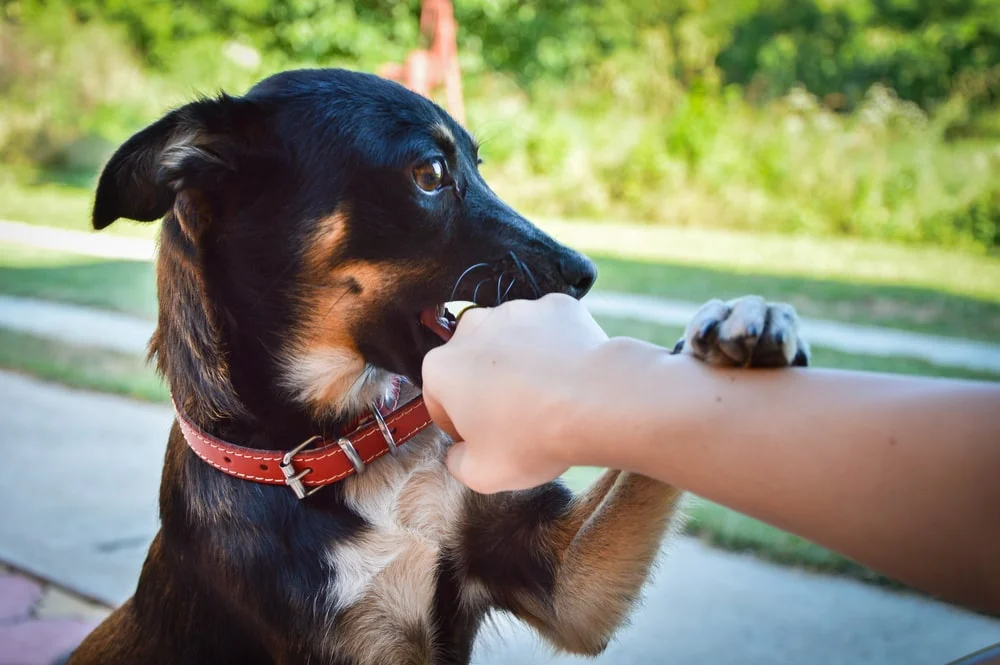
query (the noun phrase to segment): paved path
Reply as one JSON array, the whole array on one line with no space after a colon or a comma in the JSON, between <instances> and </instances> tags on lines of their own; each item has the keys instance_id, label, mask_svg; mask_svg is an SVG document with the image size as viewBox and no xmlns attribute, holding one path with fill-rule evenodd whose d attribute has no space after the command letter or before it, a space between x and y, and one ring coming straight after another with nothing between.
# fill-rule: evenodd
<instances>
[{"instance_id":1,"label":"paved path","mask_svg":"<svg viewBox=\"0 0 1000 665\"><path fill-rule=\"evenodd\" d=\"M144 353L155 324L139 317L80 306L20 297L0 295L0 327L81 345L94 346L129 353ZM856 354L918 358L935 364L1000 373L1000 345L825 321L806 319L802 323L802 334L814 345ZM594 314L653 322L660 325L683 326L690 320L698 306L694 304L626 294L595 292L583 300Z\"/></svg>"},{"instance_id":2,"label":"paved path","mask_svg":"<svg viewBox=\"0 0 1000 665\"><path fill-rule=\"evenodd\" d=\"M891 663L939 665L1000 639L1000 623L910 594L895 593L849 580L782 568L749 557L709 549L691 538L674 538L641 610L604 656L595 661L551 657L527 629L502 621L478 644L476 665L545 664L650 665L664 663L711 663L715 665L871 665ZM172 413L166 408L111 396L81 392L0 371L0 452L4 460L0 473L0 560L110 603L120 603L132 590L148 543L156 528L155 505L163 448Z\"/></svg>"},{"instance_id":3,"label":"paved path","mask_svg":"<svg viewBox=\"0 0 1000 665\"><path fill-rule=\"evenodd\" d=\"M802 331L811 344L848 353L916 358L940 365L1000 373L1000 345L961 339L807 318L802 320ZM155 253L154 243L146 239L50 228L0 220L0 241L97 257L148 261ZM602 291L587 295L584 301L594 314L674 326L685 326L700 304L675 300ZM79 332L58 323L60 311L54 308L48 311L35 304L19 303L17 299L4 298L0 303L0 325L37 334L45 334L38 326L48 326L54 337L71 341L73 335L84 335L83 344L95 341L84 331ZM150 324L120 315L115 320L102 315L100 324L112 325L129 338L117 343L134 349L143 349L149 336ZM83 322L81 308L65 314L75 322ZM40 324L27 320L29 308L31 316L38 317ZM100 326L96 317L92 328ZM124 332L126 328L134 330L134 334Z\"/></svg>"},{"instance_id":4,"label":"paved path","mask_svg":"<svg viewBox=\"0 0 1000 665\"><path fill-rule=\"evenodd\" d=\"M36 299L0 295L0 327L41 337L67 342L75 345L95 347L124 353L143 354L156 325L150 320L120 313L64 303L57 303Z\"/></svg>"},{"instance_id":5,"label":"paved path","mask_svg":"<svg viewBox=\"0 0 1000 665\"><path fill-rule=\"evenodd\" d=\"M110 611L106 606L82 600L74 595L18 572L0 566L0 665L49 665L56 659L75 647Z\"/></svg>"},{"instance_id":6,"label":"paved path","mask_svg":"<svg viewBox=\"0 0 1000 665\"><path fill-rule=\"evenodd\" d=\"M939 365L1000 373L1000 345L948 337L916 333L886 328L806 318L801 319L801 332L811 345L854 354L915 358ZM591 312L597 315L632 319L664 325L685 326L691 319L700 305L640 295L605 292L594 292L583 299Z\"/></svg>"},{"instance_id":7,"label":"paved path","mask_svg":"<svg viewBox=\"0 0 1000 665\"><path fill-rule=\"evenodd\" d=\"M37 248L107 259L150 261L155 253L155 244L146 238L117 235L113 233L102 234L49 227L6 220L0 220L0 242L11 243Z\"/></svg>"}]
</instances>

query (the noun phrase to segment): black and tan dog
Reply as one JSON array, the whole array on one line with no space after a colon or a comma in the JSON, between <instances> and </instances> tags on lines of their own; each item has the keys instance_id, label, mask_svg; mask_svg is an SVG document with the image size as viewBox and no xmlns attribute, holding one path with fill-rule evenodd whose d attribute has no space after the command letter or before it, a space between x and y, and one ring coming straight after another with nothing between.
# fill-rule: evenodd
<instances>
[{"instance_id":1,"label":"black and tan dog","mask_svg":"<svg viewBox=\"0 0 1000 665\"><path fill-rule=\"evenodd\" d=\"M587 258L556 243L502 202L479 175L477 143L439 107L391 82L338 69L287 72L257 84L246 96L197 101L172 112L123 144L101 175L92 221L99 230L121 217L149 221L164 217L158 260L159 322L150 348L194 434L261 450L286 450L317 435L335 439L375 401L390 401L402 376L402 402L418 392L422 357L448 335L452 319L440 306L450 300L498 301L560 291L580 297L592 286L596 270ZM529 623L555 648L588 655L600 652L630 612L672 518L680 492L644 477L608 471L590 490L575 498L558 482L525 492L480 497L456 483L442 466L447 439L432 426L359 472L302 500L288 486L265 484L219 471L192 450L176 423L169 437L160 495L161 530L152 543L134 596L93 632L70 658L72 665L467 664L477 630L488 613L502 609ZM709 361L781 366L806 360L793 311L752 298L707 305L690 328L686 348Z\"/></svg>"}]
</instances>

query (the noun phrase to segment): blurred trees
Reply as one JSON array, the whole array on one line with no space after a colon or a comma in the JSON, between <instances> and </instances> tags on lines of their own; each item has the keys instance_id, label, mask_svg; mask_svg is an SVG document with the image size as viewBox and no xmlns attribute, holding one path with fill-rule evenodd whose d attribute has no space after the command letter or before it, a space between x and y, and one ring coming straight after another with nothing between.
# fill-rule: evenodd
<instances>
[{"instance_id":1,"label":"blurred trees","mask_svg":"<svg viewBox=\"0 0 1000 665\"><path fill-rule=\"evenodd\" d=\"M873 84L880 83L927 109L953 94L994 102L1000 85L1000 0L615 0L455 0L462 48L469 65L512 74L521 85L529 88L539 82L587 80L612 56L642 51L653 33L669 47L671 75L686 83L717 70L722 82L742 85L753 100L777 99L798 82L833 106L854 108ZM366 68L399 56L417 42L418 0L45 0L3 0L7 20L27 20L61 2L83 22L102 20L125 26L134 45L150 65L164 67L185 43L212 38L236 39L288 62L347 61Z\"/></svg>"},{"instance_id":2,"label":"blurred trees","mask_svg":"<svg viewBox=\"0 0 1000 665\"><path fill-rule=\"evenodd\" d=\"M999 250L1000 234L1000 0L455 0L470 127L483 141L488 177L514 203L538 214L616 218L782 232L848 235ZM169 106L222 88L237 93L273 71L299 66L343 66L371 71L419 45L419 0L0 0L0 160L9 168L71 170L90 178L113 145Z\"/></svg>"}]
</instances>

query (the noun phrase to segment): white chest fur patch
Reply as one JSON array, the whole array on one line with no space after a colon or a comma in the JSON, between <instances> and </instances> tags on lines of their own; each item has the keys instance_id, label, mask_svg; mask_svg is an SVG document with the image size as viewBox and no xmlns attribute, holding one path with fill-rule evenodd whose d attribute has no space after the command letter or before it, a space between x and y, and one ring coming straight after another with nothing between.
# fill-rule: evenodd
<instances>
[{"instance_id":1,"label":"white chest fur patch","mask_svg":"<svg viewBox=\"0 0 1000 665\"><path fill-rule=\"evenodd\" d=\"M370 530L352 541L336 543L328 552L328 562L335 571L331 592L332 610L342 611L364 602L366 598L391 599L393 611L400 614L399 619L423 620L429 615L434 595L434 575L437 558L443 546L453 538L466 489L450 476L443 462L447 439L434 428L415 438L402 447L397 457L386 456L368 468L364 474L345 481L345 503L368 522Z\"/></svg>"}]
</instances>

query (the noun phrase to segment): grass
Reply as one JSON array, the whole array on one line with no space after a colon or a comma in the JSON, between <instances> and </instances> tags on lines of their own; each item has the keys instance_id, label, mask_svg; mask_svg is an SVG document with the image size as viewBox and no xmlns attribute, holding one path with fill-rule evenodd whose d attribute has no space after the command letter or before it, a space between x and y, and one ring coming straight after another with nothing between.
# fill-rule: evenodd
<instances>
[{"instance_id":1,"label":"grass","mask_svg":"<svg viewBox=\"0 0 1000 665\"><path fill-rule=\"evenodd\" d=\"M868 241L755 234L723 230L701 230L627 224L604 224L543 220L539 224L562 241L593 256L600 270L599 288L693 301L755 293L792 303L806 316L992 341L1000 338L1000 257L917 246L900 246ZM109 262L103 267L61 254L49 257L14 246L0 246L0 291L67 300L146 315L152 311L152 301L141 289L152 289L152 275L131 262ZM88 230L91 189L55 183L25 186L12 179L0 180L0 217L79 230ZM105 231L153 238L159 225L120 221Z\"/></svg>"},{"instance_id":2,"label":"grass","mask_svg":"<svg viewBox=\"0 0 1000 665\"><path fill-rule=\"evenodd\" d=\"M26 185L11 177L5 177L0 171L0 219L82 231L91 231L90 218L94 188L89 182L84 186L69 185L61 182L43 182ZM152 238L158 225L127 221L116 222L105 232Z\"/></svg>"},{"instance_id":3,"label":"grass","mask_svg":"<svg viewBox=\"0 0 1000 665\"><path fill-rule=\"evenodd\" d=\"M0 367L24 373L73 387L121 395L147 401L169 402L169 391L150 366L141 357L94 348L74 346L0 329Z\"/></svg>"},{"instance_id":4,"label":"grass","mask_svg":"<svg viewBox=\"0 0 1000 665\"><path fill-rule=\"evenodd\" d=\"M600 266L600 288L697 301L756 292L773 299L793 302L804 315L989 340L1000 338L1000 262L996 258L914 247L897 247L868 242L747 235L729 231L700 231L651 227L545 222L543 226L563 241L590 253ZM0 244L0 292L71 302L152 317L156 310L153 267L147 262L101 260ZM0 330L0 366L75 386L160 402L168 400L168 392L152 369L138 358L91 348L78 348ZM698 500L690 504L687 531L725 549L750 551L770 560L887 583L886 579L822 547L712 503ZM54 185L9 200L0 196L0 216L85 230L89 201L81 205L82 193ZM997 381L999 375L938 366L914 359L857 356L815 347L813 359L815 366ZM680 328L603 317L599 320L610 334L635 337L670 347L681 334ZM591 480L598 470L574 469L566 478L577 489ZM115 225L121 233L151 235L157 225ZM46 191L62 192L51 200Z\"/></svg>"},{"instance_id":5,"label":"grass","mask_svg":"<svg viewBox=\"0 0 1000 665\"><path fill-rule=\"evenodd\" d=\"M610 253L592 253L600 272L598 284L603 289L701 302L716 297L726 298L753 293L794 304L804 316L897 328L920 332L991 341L1000 338L1000 272L993 284L976 286L974 281L990 271L994 263L982 257L965 257L979 272L969 276L964 292L951 282L956 272L941 272L937 287L917 286L903 274L898 277L902 284L867 282L854 278L815 277L754 271L753 266L718 267L691 265L680 259L623 258ZM8 245L0 245L0 292L69 301L148 316L155 312L153 271L148 263L128 261L105 261ZM769 246L769 238L762 238L759 247L748 241L748 246L763 255ZM706 264L718 263L728 252L724 249L705 259ZM907 261L918 264L925 259L918 250L908 248L916 253ZM720 237L733 235L727 232L712 232ZM853 266L863 275L862 266ZM840 274L832 269L826 275ZM846 271L850 263L842 262Z\"/></svg>"},{"instance_id":6,"label":"grass","mask_svg":"<svg viewBox=\"0 0 1000 665\"><path fill-rule=\"evenodd\" d=\"M129 313L154 318L156 313L155 282L153 266L148 262L116 260L108 261L48 251L30 249L0 243L0 293L69 302Z\"/></svg>"},{"instance_id":7,"label":"grass","mask_svg":"<svg viewBox=\"0 0 1000 665\"><path fill-rule=\"evenodd\" d=\"M861 287L882 286L916 287L1000 304L1000 256L923 246L890 244L869 240L782 235L618 223L604 223L543 219L535 222L558 240L589 254L641 262L712 268L742 274L757 274L840 282Z\"/></svg>"},{"instance_id":8,"label":"grass","mask_svg":"<svg viewBox=\"0 0 1000 665\"><path fill-rule=\"evenodd\" d=\"M714 298L731 298L751 293L761 294L770 299L790 302L805 316L990 341L1000 338L1000 301L980 297L956 294L926 287L854 282L838 279L760 273L730 268L718 268L617 258L605 255L594 255L600 271L598 283L602 289L702 302Z\"/></svg>"},{"instance_id":9,"label":"grass","mask_svg":"<svg viewBox=\"0 0 1000 665\"><path fill-rule=\"evenodd\" d=\"M851 354L813 346L812 351L812 365L825 368L953 378L989 381L1000 381L1000 375L989 372L937 365L918 359L902 357L886 357ZM684 331L680 327L662 326L647 322L607 317L597 317L598 323L612 336L622 336L638 338L671 349Z\"/></svg>"},{"instance_id":10,"label":"grass","mask_svg":"<svg viewBox=\"0 0 1000 665\"><path fill-rule=\"evenodd\" d=\"M697 267L743 276L756 275L838 283L848 286L869 288L883 286L907 287L974 299L1000 305L1000 257L915 245L896 245L867 240L782 235L711 229L694 229L624 223L608 223L539 219L538 225L563 242L608 263L609 271L601 276L601 287L623 289L628 286L632 292L674 294L664 282L640 272L632 279L616 279L615 259L643 266L662 264L679 269ZM89 231L93 189L54 182L26 185L13 178L0 178L0 218L53 227ZM153 238L159 225L120 220L102 233L117 233Z\"/></svg>"}]
</instances>

